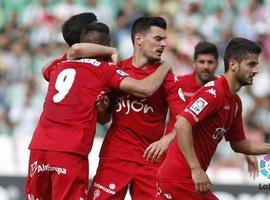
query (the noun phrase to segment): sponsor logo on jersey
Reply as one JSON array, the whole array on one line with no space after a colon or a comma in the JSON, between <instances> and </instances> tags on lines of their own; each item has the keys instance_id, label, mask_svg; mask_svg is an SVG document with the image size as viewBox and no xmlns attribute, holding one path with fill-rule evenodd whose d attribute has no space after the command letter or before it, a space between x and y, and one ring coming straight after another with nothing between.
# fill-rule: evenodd
<instances>
[{"instance_id":1,"label":"sponsor logo on jersey","mask_svg":"<svg viewBox=\"0 0 270 200\"><path fill-rule=\"evenodd\" d=\"M216 90L214 88L210 88L212 89L207 90L207 92L214 96L216 99Z\"/></svg>"},{"instance_id":2,"label":"sponsor logo on jersey","mask_svg":"<svg viewBox=\"0 0 270 200\"><path fill-rule=\"evenodd\" d=\"M30 177L34 177L32 176L36 173L40 173L42 172L49 171L56 172L58 174L66 174L67 172L66 168L57 167L53 166L51 166L48 164L38 164L38 161L35 161L35 162L31 164L30 169Z\"/></svg>"},{"instance_id":3,"label":"sponsor logo on jersey","mask_svg":"<svg viewBox=\"0 0 270 200\"><path fill-rule=\"evenodd\" d=\"M122 70L118 69L117 68L116 73L117 73L122 76L128 76L130 75Z\"/></svg>"},{"instance_id":4,"label":"sponsor logo on jersey","mask_svg":"<svg viewBox=\"0 0 270 200\"><path fill-rule=\"evenodd\" d=\"M183 92L181 88L178 89L178 93L179 97L183 100L182 101L186 102Z\"/></svg>"},{"instance_id":5,"label":"sponsor logo on jersey","mask_svg":"<svg viewBox=\"0 0 270 200\"><path fill-rule=\"evenodd\" d=\"M109 184L109 188L106 187L100 184L95 182L94 184L94 188L95 187L106 192L107 193L114 195L116 192L114 190L116 187L117 186L113 183Z\"/></svg>"},{"instance_id":6,"label":"sponsor logo on jersey","mask_svg":"<svg viewBox=\"0 0 270 200\"><path fill-rule=\"evenodd\" d=\"M153 107L149 106L148 104L144 103L146 100L146 98L135 100L133 100L129 99L130 95L125 95L127 96L124 96L116 98L116 102L117 104L116 108L116 112L118 112L126 110L125 114L127 115L128 114L132 111L137 112L141 112L145 114L149 112L154 112L154 111Z\"/></svg>"},{"instance_id":7,"label":"sponsor logo on jersey","mask_svg":"<svg viewBox=\"0 0 270 200\"><path fill-rule=\"evenodd\" d=\"M190 107L191 112L192 111L197 115L199 115L204 109L208 104L208 102L202 98L201 97L195 101Z\"/></svg>"},{"instance_id":8,"label":"sponsor logo on jersey","mask_svg":"<svg viewBox=\"0 0 270 200\"><path fill-rule=\"evenodd\" d=\"M203 86L205 87L213 87L215 85L214 81L212 81L208 82L208 83Z\"/></svg>"},{"instance_id":9,"label":"sponsor logo on jersey","mask_svg":"<svg viewBox=\"0 0 270 200\"><path fill-rule=\"evenodd\" d=\"M216 128L215 132L212 137L213 137L213 139L217 140L221 139L224 135L225 133L226 135L227 131L225 128L221 127L220 128Z\"/></svg>"}]
</instances>

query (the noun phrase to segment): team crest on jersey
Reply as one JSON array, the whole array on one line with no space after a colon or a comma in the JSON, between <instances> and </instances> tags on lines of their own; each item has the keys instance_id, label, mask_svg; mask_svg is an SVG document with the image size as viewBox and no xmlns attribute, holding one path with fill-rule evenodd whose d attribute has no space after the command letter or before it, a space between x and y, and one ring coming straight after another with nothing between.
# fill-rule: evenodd
<instances>
[{"instance_id":1,"label":"team crest on jersey","mask_svg":"<svg viewBox=\"0 0 270 200\"><path fill-rule=\"evenodd\" d=\"M205 87L213 87L215 85L214 81L212 81L208 82L208 83L203 86Z\"/></svg>"},{"instance_id":2,"label":"team crest on jersey","mask_svg":"<svg viewBox=\"0 0 270 200\"><path fill-rule=\"evenodd\" d=\"M181 99L185 102L186 102L183 92L181 88L178 89L178 94Z\"/></svg>"},{"instance_id":3,"label":"team crest on jersey","mask_svg":"<svg viewBox=\"0 0 270 200\"><path fill-rule=\"evenodd\" d=\"M203 110L208 104L208 102L202 98L201 97L195 101L190 107L191 112L192 110L196 115L200 115L198 114L202 112L200 111L204 111Z\"/></svg>"},{"instance_id":4,"label":"team crest on jersey","mask_svg":"<svg viewBox=\"0 0 270 200\"><path fill-rule=\"evenodd\" d=\"M119 69L117 69L116 72L117 73L122 76L129 76L129 74Z\"/></svg>"},{"instance_id":5,"label":"team crest on jersey","mask_svg":"<svg viewBox=\"0 0 270 200\"><path fill-rule=\"evenodd\" d=\"M220 128L216 128L215 133L213 135L213 139L218 140L220 140L227 132L227 130L225 128L221 127Z\"/></svg>"}]
</instances>

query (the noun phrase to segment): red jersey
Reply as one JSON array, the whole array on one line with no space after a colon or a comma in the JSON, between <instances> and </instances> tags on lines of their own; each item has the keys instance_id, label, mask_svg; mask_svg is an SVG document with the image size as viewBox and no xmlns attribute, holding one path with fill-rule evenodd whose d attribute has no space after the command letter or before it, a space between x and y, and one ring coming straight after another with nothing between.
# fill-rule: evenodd
<instances>
[{"instance_id":1,"label":"red jersey","mask_svg":"<svg viewBox=\"0 0 270 200\"><path fill-rule=\"evenodd\" d=\"M200 88L198 92L194 95L181 115L191 123L195 151L202 169L206 171L208 166L217 146L224 136L227 141L240 141L245 139L242 121L242 105L239 96L235 94L231 94L226 79L222 76L216 80L208 83L204 86ZM162 180L173 180L177 181L185 180L185 178L191 178L191 170L184 156L179 149L176 138L175 138L169 148L165 159L158 172L158 177Z\"/></svg>"},{"instance_id":2,"label":"red jersey","mask_svg":"<svg viewBox=\"0 0 270 200\"><path fill-rule=\"evenodd\" d=\"M40 149L56 151L77 153L83 155L88 155L91 149L95 133L97 117L97 112L95 104L96 98L101 91L105 91L109 88L119 88L121 82L127 74L116 67L105 62L94 59L80 59L78 60L69 60L58 63L56 67L52 65L44 72L45 78L49 80L48 92L45 101L43 111L29 147L31 149Z\"/></svg>"},{"instance_id":3,"label":"red jersey","mask_svg":"<svg viewBox=\"0 0 270 200\"><path fill-rule=\"evenodd\" d=\"M203 86L201 85L200 85L196 82L195 73L194 71L193 73L186 75L178 77L180 83L180 87L182 88L184 96L185 96L186 102L189 102L191 97Z\"/></svg>"},{"instance_id":4,"label":"red jersey","mask_svg":"<svg viewBox=\"0 0 270 200\"><path fill-rule=\"evenodd\" d=\"M152 143L159 140L163 136L166 117L168 107L173 115L175 116L179 115L185 106L184 98L180 90L178 94L179 83L177 78L170 72L165 79L162 86L150 97L146 98L139 98L123 92L115 92L116 107L113 114L113 122L108 132L105 137L101 150L100 157L111 157L131 161L142 163L150 163L143 158L143 154L146 148ZM118 65L120 69L124 70L133 77L137 79L142 79L152 73L156 70L156 66L149 66L145 69L137 68L132 65L132 57L123 61Z\"/></svg>"},{"instance_id":5,"label":"red jersey","mask_svg":"<svg viewBox=\"0 0 270 200\"><path fill-rule=\"evenodd\" d=\"M198 84L195 77L195 72L192 73L187 75L181 76L178 77L179 81L180 88L182 89L186 102L188 103L193 95L203 86L199 84ZM175 118L171 118L170 116L170 119L168 123L167 129L167 133L170 133L174 127L175 122Z\"/></svg>"},{"instance_id":6,"label":"red jersey","mask_svg":"<svg viewBox=\"0 0 270 200\"><path fill-rule=\"evenodd\" d=\"M45 70L43 73L43 75L46 81L49 81L50 73L54 70L56 69L58 63L63 62L61 61L66 61L67 59L67 55L66 52L63 56L57 59L53 60L50 64Z\"/></svg>"}]
</instances>

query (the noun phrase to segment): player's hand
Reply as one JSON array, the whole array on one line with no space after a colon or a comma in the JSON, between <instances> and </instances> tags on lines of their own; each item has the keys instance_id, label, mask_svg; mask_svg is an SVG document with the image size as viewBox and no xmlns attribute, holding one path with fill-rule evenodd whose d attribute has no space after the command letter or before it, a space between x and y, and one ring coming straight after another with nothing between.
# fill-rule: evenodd
<instances>
[{"instance_id":1,"label":"player's hand","mask_svg":"<svg viewBox=\"0 0 270 200\"><path fill-rule=\"evenodd\" d=\"M259 174L258 164L256 156L252 155L246 155L246 157L245 155L248 166L248 171L250 175L254 180Z\"/></svg>"},{"instance_id":2,"label":"player's hand","mask_svg":"<svg viewBox=\"0 0 270 200\"><path fill-rule=\"evenodd\" d=\"M96 103L97 108L98 112L105 112L108 107L109 107L109 102L110 104L108 96L106 95L104 91L101 91L99 95L97 96Z\"/></svg>"},{"instance_id":3,"label":"player's hand","mask_svg":"<svg viewBox=\"0 0 270 200\"><path fill-rule=\"evenodd\" d=\"M111 57L111 59L112 63L116 65L118 62L119 57L119 53L117 49L115 47L115 49L112 54Z\"/></svg>"},{"instance_id":4,"label":"player's hand","mask_svg":"<svg viewBox=\"0 0 270 200\"><path fill-rule=\"evenodd\" d=\"M144 153L143 158L151 162L156 162L154 161L160 160L160 159L162 156L167 150L171 141L167 136L168 135L165 135L159 140L149 145L146 149Z\"/></svg>"},{"instance_id":5,"label":"player's hand","mask_svg":"<svg viewBox=\"0 0 270 200\"><path fill-rule=\"evenodd\" d=\"M192 178L195 185L195 188L197 193L206 194L210 189L212 184L211 184L210 180L207 175L205 171L204 171L200 168L196 168L198 169L193 169L192 172Z\"/></svg>"}]
</instances>

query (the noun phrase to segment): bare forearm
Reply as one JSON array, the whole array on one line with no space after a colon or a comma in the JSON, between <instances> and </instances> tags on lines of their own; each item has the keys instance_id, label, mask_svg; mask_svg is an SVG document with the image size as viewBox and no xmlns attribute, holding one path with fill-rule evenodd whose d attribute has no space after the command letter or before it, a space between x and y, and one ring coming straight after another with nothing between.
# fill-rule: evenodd
<instances>
[{"instance_id":1,"label":"bare forearm","mask_svg":"<svg viewBox=\"0 0 270 200\"><path fill-rule=\"evenodd\" d=\"M166 137L169 141L171 143L176 135L176 130L174 129L173 128L172 132L169 133L163 136L164 137Z\"/></svg>"},{"instance_id":2,"label":"bare forearm","mask_svg":"<svg viewBox=\"0 0 270 200\"><path fill-rule=\"evenodd\" d=\"M112 47L109 47L92 43L78 43L71 46L67 53L67 58L70 59L74 59L80 57L92 57L103 56L107 56L111 55L117 51L117 49Z\"/></svg>"},{"instance_id":3,"label":"bare forearm","mask_svg":"<svg viewBox=\"0 0 270 200\"><path fill-rule=\"evenodd\" d=\"M192 132L192 128L190 124L187 121L187 120L182 117L180 117L176 122L175 126L177 141L182 153L187 161L191 169L192 170L197 169L201 169L201 167L194 149Z\"/></svg>"},{"instance_id":4,"label":"bare forearm","mask_svg":"<svg viewBox=\"0 0 270 200\"><path fill-rule=\"evenodd\" d=\"M166 66L161 66L163 67L158 67L158 69L152 74L141 80L134 79L130 77L127 77L121 82L120 87L121 90L131 94L135 96L142 97L147 97L152 96L155 91L159 88L170 69L170 67Z\"/></svg>"},{"instance_id":5,"label":"bare forearm","mask_svg":"<svg viewBox=\"0 0 270 200\"><path fill-rule=\"evenodd\" d=\"M238 142L232 143L231 144L232 149L237 152L240 153L252 155L269 154L270 154L270 144L264 143L255 142L247 139L246 140Z\"/></svg>"},{"instance_id":6,"label":"bare forearm","mask_svg":"<svg viewBox=\"0 0 270 200\"><path fill-rule=\"evenodd\" d=\"M142 80L142 86L144 89L147 96L152 96L156 90L160 87L164 80L167 75L167 74L170 70L170 67L166 66L161 66L157 68L157 69L154 73Z\"/></svg>"}]
</instances>

